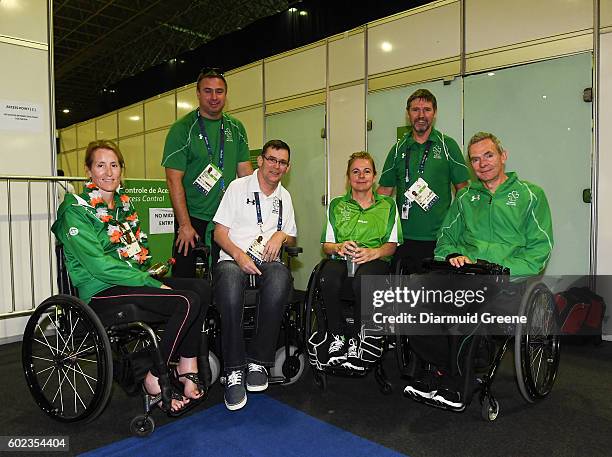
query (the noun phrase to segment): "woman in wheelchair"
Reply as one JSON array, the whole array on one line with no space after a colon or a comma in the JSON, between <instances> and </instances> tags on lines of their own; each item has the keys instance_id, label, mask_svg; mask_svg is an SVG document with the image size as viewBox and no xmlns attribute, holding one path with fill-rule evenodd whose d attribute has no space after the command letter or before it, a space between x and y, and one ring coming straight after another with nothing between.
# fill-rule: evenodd
<instances>
[{"instance_id":1,"label":"woman in wheelchair","mask_svg":"<svg viewBox=\"0 0 612 457\"><path fill-rule=\"evenodd\" d=\"M361 316L366 314L367 310L362 310L361 295L361 276L366 275L385 275L390 273L390 260L402 235L395 203L390 197L379 195L374 189L376 170L373 158L366 152L358 152L350 155L346 173L350 188L346 195L334 198L329 205L326 226L322 235L323 252L332 258L324 263L320 272L320 283L322 299L326 310L327 324L326 332L314 332L310 339L311 348L322 366L342 366L350 370L364 371L367 364L377 361L382 354L382 333L369 322L362 322ZM343 315L342 298L352 294L355 299L352 315L353 325L347 325Z\"/></svg>"},{"instance_id":2,"label":"woman in wheelchair","mask_svg":"<svg viewBox=\"0 0 612 457\"><path fill-rule=\"evenodd\" d=\"M131 302L144 310L160 315L160 320L167 321L160 343L161 352L167 367L171 359L179 357L173 384L171 405L163 405L161 401L161 388L158 378L162 374L153 368L145 376L143 386L148 403L158 403L168 414L177 415L184 411L189 403L194 404L204 396L205 390L198 377L197 361L203 320L210 298L210 288L205 281L177 278L170 278L160 281L147 274L150 258L146 234L141 231L139 220L130 199L121 186L121 177L124 166L124 159L118 147L110 141L101 140L89 143L85 157L86 172L90 180L80 195L68 194L58 210L57 220L51 229L64 248L67 269L81 299L97 311Z\"/></svg>"}]
</instances>

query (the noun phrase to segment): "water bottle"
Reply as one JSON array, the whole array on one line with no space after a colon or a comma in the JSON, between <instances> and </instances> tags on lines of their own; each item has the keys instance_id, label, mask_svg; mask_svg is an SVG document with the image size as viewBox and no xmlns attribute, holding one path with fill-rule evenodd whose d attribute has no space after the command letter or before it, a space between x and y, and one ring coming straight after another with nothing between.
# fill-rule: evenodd
<instances>
[{"instance_id":1,"label":"water bottle","mask_svg":"<svg viewBox=\"0 0 612 457\"><path fill-rule=\"evenodd\" d=\"M175 258L170 258L165 262L159 262L150 267L147 271L151 276L157 278L161 278L165 276L170 270L171 266L175 264Z\"/></svg>"}]
</instances>

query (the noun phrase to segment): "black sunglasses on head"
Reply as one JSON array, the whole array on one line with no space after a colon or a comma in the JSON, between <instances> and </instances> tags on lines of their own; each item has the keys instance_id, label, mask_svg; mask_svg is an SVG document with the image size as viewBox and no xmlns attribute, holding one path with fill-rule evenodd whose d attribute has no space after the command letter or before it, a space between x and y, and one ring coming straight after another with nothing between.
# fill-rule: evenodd
<instances>
[{"instance_id":1,"label":"black sunglasses on head","mask_svg":"<svg viewBox=\"0 0 612 457\"><path fill-rule=\"evenodd\" d=\"M200 72L202 75L207 76L223 76L224 74L223 70L221 68L215 67L203 67Z\"/></svg>"}]
</instances>

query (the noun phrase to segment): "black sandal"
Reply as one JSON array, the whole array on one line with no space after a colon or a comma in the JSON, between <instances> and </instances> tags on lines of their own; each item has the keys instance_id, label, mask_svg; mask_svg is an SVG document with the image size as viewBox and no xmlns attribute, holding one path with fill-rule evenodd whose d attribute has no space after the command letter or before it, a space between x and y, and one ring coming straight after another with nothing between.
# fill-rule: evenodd
<instances>
[{"instance_id":1,"label":"black sandal","mask_svg":"<svg viewBox=\"0 0 612 457\"><path fill-rule=\"evenodd\" d=\"M171 386L171 400L175 400L184 402L181 408L172 411L171 405L164 405L162 397L162 392L153 395L149 393L143 382L142 386L144 395L145 412L148 413L157 405L164 412L171 417L176 417L180 416L191 409L193 400L183 396L174 386ZM185 402L187 398L188 402Z\"/></svg>"},{"instance_id":2,"label":"black sandal","mask_svg":"<svg viewBox=\"0 0 612 457\"><path fill-rule=\"evenodd\" d=\"M186 397L192 402L200 402L206 397L207 393L207 389L204 383L200 379L198 373L190 372L179 374L176 370L176 379L184 389L184 384L180 380L180 378L185 378L194 383L201 394L199 397L195 398Z\"/></svg>"}]
</instances>

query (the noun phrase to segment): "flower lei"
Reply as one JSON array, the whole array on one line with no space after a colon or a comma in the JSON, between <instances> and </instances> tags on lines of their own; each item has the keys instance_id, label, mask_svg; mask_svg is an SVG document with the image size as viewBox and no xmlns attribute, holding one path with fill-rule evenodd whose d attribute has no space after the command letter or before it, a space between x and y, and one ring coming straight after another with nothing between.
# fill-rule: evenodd
<instances>
[{"instance_id":1,"label":"flower lei","mask_svg":"<svg viewBox=\"0 0 612 457\"><path fill-rule=\"evenodd\" d=\"M140 247L141 251L129 257L127 247L123 245L117 248L117 252L120 258L130 258L139 264L143 264L151 257L147 248L142 245L142 242L147 239L147 235L140 230L140 225L137 213L132 206L130 202L130 198L120 186L116 191L120 199L121 205L117 207L117 211L122 213L123 217L118 217L119 220L126 220L129 224ZM96 211L95 216L106 225L108 237L111 243L116 244L122 243L121 238L122 232L119 226L121 223L110 214L107 203L105 202L99 189L93 182L88 182L85 186L85 193L87 194L89 203Z\"/></svg>"}]
</instances>

